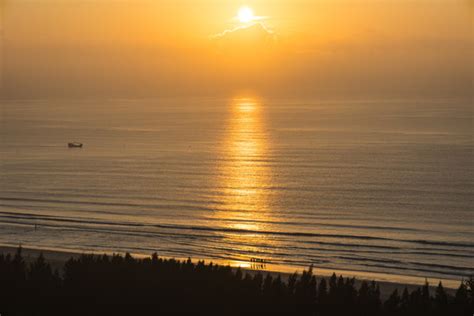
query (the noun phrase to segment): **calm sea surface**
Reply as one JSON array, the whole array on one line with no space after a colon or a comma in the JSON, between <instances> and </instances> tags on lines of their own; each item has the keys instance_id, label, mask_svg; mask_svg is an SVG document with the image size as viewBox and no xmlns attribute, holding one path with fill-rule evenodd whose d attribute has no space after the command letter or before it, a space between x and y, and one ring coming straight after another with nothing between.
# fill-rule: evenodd
<instances>
[{"instance_id":1,"label":"calm sea surface","mask_svg":"<svg viewBox=\"0 0 474 316\"><path fill-rule=\"evenodd\" d=\"M472 100L408 100L337 101L247 99L194 99L1 101L0 124L0 244L77 251L127 252L149 254L155 251L164 256L218 259L245 265L253 258L265 259L272 265L301 268L312 264L317 268L371 272L459 280L474 273L473 123ZM69 149L66 144L71 141L84 142L84 149Z\"/></svg>"}]
</instances>

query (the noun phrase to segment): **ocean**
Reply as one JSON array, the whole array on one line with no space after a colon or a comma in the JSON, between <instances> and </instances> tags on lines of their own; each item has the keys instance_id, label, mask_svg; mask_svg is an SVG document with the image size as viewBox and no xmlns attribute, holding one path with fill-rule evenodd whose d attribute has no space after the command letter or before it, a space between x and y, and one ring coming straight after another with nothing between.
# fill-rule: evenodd
<instances>
[{"instance_id":1,"label":"ocean","mask_svg":"<svg viewBox=\"0 0 474 316\"><path fill-rule=\"evenodd\" d=\"M0 244L78 252L130 252L136 254L150 254L156 251L160 256L212 260L245 267L295 270L313 265L315 269L381 274L397 277L433 278L458 281L474 274L473 115L472 100L445 99L431 100L313 100L238 97L220 98L44 100L2 100L0 116ZM84 148L68 148L67 142L83 142ZM255 260L265 260L265 266L256 267Z\"/></svg>"}]
</instances>

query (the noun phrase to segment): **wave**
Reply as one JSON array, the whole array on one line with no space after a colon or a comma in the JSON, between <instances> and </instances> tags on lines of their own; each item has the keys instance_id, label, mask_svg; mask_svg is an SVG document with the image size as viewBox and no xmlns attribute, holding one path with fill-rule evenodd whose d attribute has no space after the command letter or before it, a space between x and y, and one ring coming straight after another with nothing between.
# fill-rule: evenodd
<instances>
[{"instance_id":1,"label":"wave","mask_svg":"<svg viewBox=\"0 0 474 316\"><path fill-rule=\"evenodd\" d=\"M171 204L167 205L161 204L145 204L129 203L82 201L76 201L57 199L44 199L5 197L0 197L0 201L27 202L35 202L55 204L71 204L103 206L134 207L138 208L143 211L145 210L170 209L191 210L208 211L206 212L222 211L239 214L246 211L242 210L229 210L219 207L225 203L212 201L207 204L216 206L213 207L194 206L192 203L202 203L202 201L196 200L177 201L172 199L158 199L170 202L184 202L192 204ZM282 220L278 221L266 220L255 220L249 219L241 220L237 218L231 218L224 220L230 222L238 222L255 223L309 227L313 228L318 227L330 227L371 230L394 231L408 231L415 232L428 231L415 228L394 226L360 225L325 223L320 223L312 221L288 221L284 214L278 214ZM306 219L322 219L320 212L317 217L304 215L315 215L311 213L301 212L292 215L291 218ZM19 205L2 203L0 206L13 207L11 208L20 207L34 209L39 205L31 204L23 204ZM100 212L110 214L121 215L120 213L101 209ZM207 221L219 220L208 216ZM58 209L49 205L47 209ZM41 216L36 214L30 214L33 216ZM88 211L94 213L97 211ZM19 214L12 212L10 214ZM85 212L87 210L80 210ZM44 208L47 206L41 206Z\"/></svg>"},{"instance_id":2,"label":"wave","mask_svg":"<svg viewBox=\"0 0 474 316\"><path fill-rule=\"evenodd\" d=\"M400 227L386 226L364 225L337 224L331 223L306 222L298 221L288 221L284 220L280 221L268 220L246 219L230 218L224 220L220 219L207 217L205 221L222 221L234 223L266 224L311 227L313 228L318 227L328 227L358 229L392 231L413 231L411 232L424 231L416 228ZM39 205L31 204L21 204L21 208L37 209ZM19 207L19 205L13 204L0 203L0 206L15 208ZM47 209L63 209L59 206L55 207L51 206L47 206ZM106 213L120 215L120 213L107 211ZM44 216L46 215L30 214L33 216ZM240 213L237 211L227 211L231 212ZM147 205L143 205L143 207L150 207ZM10 214L20 214L11 212L10 212ZM102 209L100 213L105 213ZM9 213L7 212L0 212L0 213ZM29 214L23 212L21 214ZM42 208L46 208L43 205Z\"/></svg>"},{"instance_id":3,"label":"wave","mask_svg":"<svg viewBox=\"0 0 474 316\"><path fill-rule=\"evenodd\" d=\"M428 267L444 269L458 271L466 271L474 274L474 267L466 267L464 266L450 265L434 264L422 262L403 261L392 259L371 258L355 256L338 256L338 258L346 260L350 260L352 262L360 261L365 262L369 262L382 263L398 265L411 265L415 266Z\"/></svg>"},{"instance_id":4,"label":"wave","mask_svg":"<svg viewBox=\"0 0 474 316\"><path fill-rule=\"evenodd\" d=\"M107 202L103 201L99 202L87 201L75 201L67 200L45 199L36 199L30 198L26 199L24 198L4 197L0 197L0 200L10 201L25 202L55 203L70 204L94 205L97 206L108 206L131 207L153 208L156 209L168 209L172 207L186 207L187 209L200 210L212 210L207 208L189 205L152 205L148 204L126 203Z\"/></svg>"},{"instance_id":5,"label":"wave","mask_svg":"<svg viewBox=\"0 0 474 316\"><path fill-rule=\"evenodd\" d=\"M379 264L359 264L362 266L368 267L372 269L375 268L381 269L383 272L387 272L388 269L395 271L400 270L414 272L412 271L418 272L422 272L424 277L426 276L426 273L436 273L445 276L446 274L464 278L465 277L470 277L472 274L472 270L464 272L454 269L445 270L447 269L424 268L420 263L420 267L407 266L403 266L399 265L394 266Z\"/></svg>"},{"instance_id":6,"label":"wave","mask_svg":"<svg viewBox=\"0 0 474 316\"><path fill-rule=\"evenodd\" d=\"M231 210L223 207L226 204L215 200L206 201L206 204L201 200L182 200L158 198L152 199L144 199L154 203L141 203L119 202L54 199L34 198L0 197L0 201L21 202L21 205L15 205L3 203L0 206L6 206L14 208L23 207L29 207L31 210L40 206L34 203L47 203L47 205L41 205L42 208L54 209L54 205L59 205L62 207L65 205L89 205L101 207L100 213L115 215L123 215L118 208L129 209L133 209L141 212L146 211L162 211L177 210L181 212L199 211L211 214L217 211L221 211L236 215L252 211L244 208ZM323 213L319 212L316 214L313 212L300 210L296 213L289 213L282 210L274 210L274 215L281 221L272 221L244 220L248 222L305 227L304 226L313 228L318 227L325 227L356 228L367 230L424 232L425 233L433 233L433 231L421 228L394 226L368 225L335 224L331 223L318 223L314 220L329 220L334 218L333 213L328 211ZM97 213L97 210L89 208L81 208L80 211L86 213ZM171 202L167 204L160 204L159 201ZM345 216L345 220L350 220L351 216ZM205 220L215 220L211 216ZM25 206L24 202L33 202ZM239 221L234 218L227 221ZM77 197L86 197L84 194ZM160 214L161 217L165 215Z\"/></svg>"},{"instance_id":7,"label":"wave","mask_svg":"<svg viewBox=\"0 0 474 316\"><path fill-rule=\"evenodd\" d=\"M307 252L295 254L292 247L277 247L257 245L259 250L253 251L251 245L237 241L230 242L222 236L211 234L195 234L188 232L168 230L164 232L115 229L80 225L66 226L45 223L40 226L60 230L64 232L79 232L136 237L154 240L155 247L146 247L146 251L153 252L158 251L162 254L178 255L185 257L192 255L199 258L203 256L231 260L246 260L252 256L264 257L269 256L272 264L289 264L299 266L307 266L313 264L324 269L333 264L338 269L353 269L353 267L368 267L386 272L390 270L397 271L405 271L431 273L460 276L464 277L473 273L474 269L463 266L436 264L426 264L421 262L405 261L389 259L374 259L366 256L358 250L351 251L361 256L351 256L337 255L337 248L331 253L322 251L318 254ZM354 245L347 243L331 243L345 250L352 249ZM109 247L108 245L96 245L97 250ZM137 247L128 247L124 250L130 251ZM336 262L341 258L343 262Z\"/></svg>"},{"instance_id":8,"label":"wave","mask_svg":"<svg viewBox=\"0 0 474 316\"><path fill-rule=\"evenodd\" d=\"M474 243L462 242L450 242L431 240L409 239L401 239L376 236L359 235L337 234L287 231L265 230L256 230L226 227L215 227L192 225L166 224L152 224L133 222L120 222L114 221L92 220L67 217L60 217L49 215L41 215L26 213L0 212L2 218L26 220L37 220L52 221L66 223L73 223L112 226L131 227L142 227L163 229L167 230L188 231L199 231L219 233L231 233L274 236L321 238L376 241L419 244L434 246L441 246L459 248L474 248ZM388 249L393 249L393 246L383 245L367 245L347 244L348 247L384 247ZM320 243L325 241L316 241ZM305 242L303 239L299 241Z\"/></svg>"}]
</instances>

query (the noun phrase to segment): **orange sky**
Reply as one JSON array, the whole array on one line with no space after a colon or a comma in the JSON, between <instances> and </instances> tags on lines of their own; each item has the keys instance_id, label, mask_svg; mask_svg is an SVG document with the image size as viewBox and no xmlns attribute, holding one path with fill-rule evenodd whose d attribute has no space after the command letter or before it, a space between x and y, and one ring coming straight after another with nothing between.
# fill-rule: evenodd
<instances>
[{"instance_id":1,"label":"orange sky","mask_svg":"<svg viewBox=\"0 0 474 316\"><path fill-rule=\"evenodd\" d=\"M18 97L72 96L96 96L226 95L241 90L252 90L264 95L312 96L470 96L472 87L473 25L473 7L468 0L419 0L409 1L389 0L371 1L349 0L257 0L250 1L188 0L35 0L3 0L2 15L3 96ZM253 25L244 25L234 18L242 4L250 6L258 16L264 17Z\"/></svg>"}]
</instances>

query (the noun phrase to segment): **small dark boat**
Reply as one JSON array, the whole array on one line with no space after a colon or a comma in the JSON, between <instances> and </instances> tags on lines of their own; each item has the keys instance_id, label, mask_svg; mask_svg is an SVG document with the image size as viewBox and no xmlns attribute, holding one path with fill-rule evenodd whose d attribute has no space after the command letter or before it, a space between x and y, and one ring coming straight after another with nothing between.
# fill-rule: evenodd
<instances>
[{"instance_id":1,"label":"small dark boat","mask_svg":"<svg viewBox=\"0 0 474 316\"><path fill-rule=\"evenodd\" d=\"M68 147L71 148L82 148L83 146L83 144L78 142L70 142L69 144L68 142Z\"/></svg>"}]
</instances>

